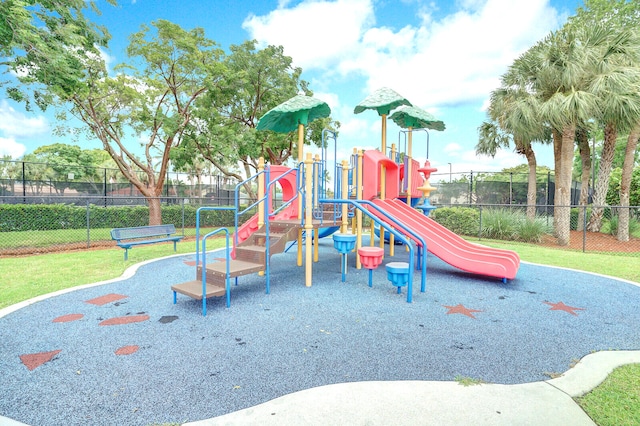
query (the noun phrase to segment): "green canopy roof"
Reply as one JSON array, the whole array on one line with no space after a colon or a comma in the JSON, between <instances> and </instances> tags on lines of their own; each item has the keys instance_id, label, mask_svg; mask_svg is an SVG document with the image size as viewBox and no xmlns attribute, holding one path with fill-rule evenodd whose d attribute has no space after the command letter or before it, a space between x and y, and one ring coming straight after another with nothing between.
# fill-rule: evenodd
<instances>
[{"instance_id":1,"label":"green canopy roof","mask_svg":"<svg viewBox=\"0 0 640 426\"><path fill-rule=\"evenodd\" d=\"M368 109L375 109L379 115L388 115L391 110L401 105L412 105L409 101L393 90L388 88L381 88L368 96L355 107L354 112L356 114L360 113Z\"/></svg>"},{"instance_id":2,"label":"green canopy roof","mask_svg":"<svg viewBox=\"0 0 640 426\"><path fill-rule=\"evenodd\" d=\"M415 128L431 129L441 131L445 130L445 124L441 121L437 119L426 111L418 107L412 106L407 106L403 105L398 108L389 118L395 122L399 127L406 128L410 127Z\"/></svg>"},{"instance_id":3,"label":"green canopy roof","mask_svg":"<svg viewBox=\"0 0 640 426\"><path fill-rule=\"evenodd\" d=\"M261 117L256 128L258 130L270 130L281 133L287 133L296 130L299 124L307 125L310 122L318 118L328 117L331 112L330 108L325 102L309 96L301 95L296 96L280 104L269 111Z\"/></svg>"}]
</instances>

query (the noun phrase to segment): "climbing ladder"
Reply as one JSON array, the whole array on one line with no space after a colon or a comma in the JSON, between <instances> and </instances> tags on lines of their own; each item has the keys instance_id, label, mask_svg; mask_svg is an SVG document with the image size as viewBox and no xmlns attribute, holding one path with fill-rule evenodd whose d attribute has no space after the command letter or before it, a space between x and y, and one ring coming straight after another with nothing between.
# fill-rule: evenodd
<instances>
[{"instance_id":1,"label":"climbing ladder","mask_svg":"<svg viewBox=\"0 0 640 426\"><path fill-rule=\"evenodd\" d=\"M198 300L215 296L220 297L226 295L227 263L226 259L205 264L205 280L204 287L201 279L203 262L199 262L196 268L196 279L171 286L174 293L179 293ZM230 279L259 272L265 270L267 258L266 253L266 244L267 236L264 226L236 247L235 259L229 259L228 270ZM269 256L284 252L287 242L293 240L297 237L297 233L301 223L297 220L274 220L270 221L269 240Z\"/></svg>"}]
</instances>

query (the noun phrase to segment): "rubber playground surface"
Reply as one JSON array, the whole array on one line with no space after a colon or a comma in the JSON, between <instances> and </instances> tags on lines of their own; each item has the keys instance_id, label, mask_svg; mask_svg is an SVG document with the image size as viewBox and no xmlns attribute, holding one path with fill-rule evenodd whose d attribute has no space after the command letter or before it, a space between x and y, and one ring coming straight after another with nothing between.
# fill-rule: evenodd
<instances>
[{"instance_id":1,"label":"rubber playground surface","mask_svg":"<svg viewBox=\"0 0 640 426\"><path fill-rule=\"evenodd\" d=\"M264 277L253 275L239 278L239 285L231 289L231 307L226 309L224 297L208 300L207 317L202 317L201 302L179 295L174 306L170 285L195 278L194 255L174 256L142 264L128 277L63 293L9 312L0 319L0 415L31 425L147 425L155 423L196 421L233 412L297 391L329 384L348 382L414 380L447 381L466 377L491 383L512 384L542 381L564 372L585 355L602 350L640 350L640 309L640 286L602 276L523 263L515 279L505 284L498 279L475 276L457 270L429 255L426 292L420 294L420 272L414 274L413 304L406 303L406 287L399 295L387 279L384 265L374 272L372 289L368 285L368 270L355 270L355 255L350 255L346 283L341 282L340 258L330 238L320 240L320 262L313 265L313 287L304 287L304 267L295 267L295 248L272 257L271 294L265 295ZM396 246L396 257L385 257L385 263L406 260L406 251Z\"/></svg>"}]
</instances>

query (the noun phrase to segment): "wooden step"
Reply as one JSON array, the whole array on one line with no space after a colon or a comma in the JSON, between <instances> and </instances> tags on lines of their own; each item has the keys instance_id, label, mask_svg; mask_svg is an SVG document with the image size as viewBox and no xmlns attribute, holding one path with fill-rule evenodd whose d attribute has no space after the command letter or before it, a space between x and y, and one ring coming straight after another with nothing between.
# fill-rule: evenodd
<instances>
[{"instance_id":1,"label":"wooden step","mask_svg":"<svg viewBox=\"0 0 640 426\"><path fill-rule=\"evenodd\" d=\"M202 282L199 280L195 280L174 285L170 288L175 292L200 300L202 299ZM223 279L222 285L207 282L206 289L205 298L224 296L226 292Z\"/></svg>"},{"instance_id":2,"label":"wooden step","mask_svg":"<svg viewBox=\"0 0 640 426\"><path fill-rule=\"evenodd\" d=\"M257 263L249 262L236 259L231 259L229 266L230 277L236 277L258 272L265 269L265 265ZM226 276L226 261L220 261L212 263L206 265L207 276L224 279ZM201 266L198 266L197 270L198 278L201 273Z\"/></svg>"},{"instance_id":3,"label":"wooden step","mask_svg":"<svg viewBox=\"0 0 640 426\"><path fill-rule=\"evenodd\" d=\"M266 258L266 249L264 246L254 245L239 245L236 249L236 260L246 261L247 262L256 263L264 265ZM270 244L273 246L273 243Z\"/></svg>"}]
</instances>

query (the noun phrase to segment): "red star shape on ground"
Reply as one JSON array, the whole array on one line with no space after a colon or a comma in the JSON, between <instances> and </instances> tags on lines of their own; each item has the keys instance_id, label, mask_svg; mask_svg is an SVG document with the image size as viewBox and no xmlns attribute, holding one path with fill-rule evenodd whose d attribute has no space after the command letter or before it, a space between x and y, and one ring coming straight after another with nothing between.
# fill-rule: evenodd
<instances>
[{"instance_id":1,"label":"red star shape on ground","mask_svg":"<svg viewBox=\"0 0 640 426\"><path fill-rule=\"evenodd\" d=\"M547 302L543 302L551 306L550 310L564 311L575 316L579 316L573 311L580 310L585 310L585 308L581 308L569 306L560 301L560 302L555 303Z\"/></svg>"},{"instance_id":2,"label":"red star shape on ground","mask_svg":"<svg viewBox=\"0 0 640 426\"><path fill-rule=\"evenodd\" d=\"M478 312L483 312L482 310L478 310L467 308L461 304L457 304L459 305L453 306L441 305L448 309L448 312L445 314L461 314L465 315L474 319L476 319L473 313Z\"/></svg>"}]
</instances>

